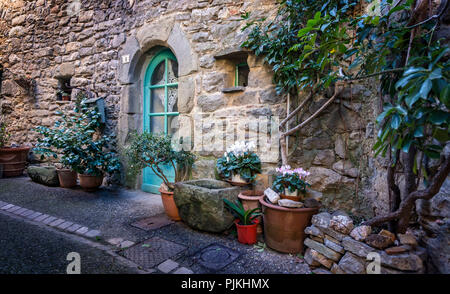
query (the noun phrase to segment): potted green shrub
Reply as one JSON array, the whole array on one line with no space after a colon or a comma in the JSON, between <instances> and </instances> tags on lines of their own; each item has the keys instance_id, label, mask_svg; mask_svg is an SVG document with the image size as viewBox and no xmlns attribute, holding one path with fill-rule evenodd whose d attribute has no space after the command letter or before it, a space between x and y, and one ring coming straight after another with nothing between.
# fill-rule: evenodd
<instances>
[{"instance_id":1,"label":"potted green shrub","mask_svg":"<svg viewBox=\"0 0 450 294\"><path fill-rule=\"evenodd\" d=\"M247 143L243 141L236 142L225 152L223 157L219 158L216 165L219 175L234 185L246 185L254 181L257 174L261 173L261 163L260 159L256 153L251 150L255 148L254 142Z\"/></svg>"},{"instance_id":2,"label":"potted green shrub","mask_svg":"<svg viewBox=\"0 0 450 294\"><path fill-rule=\"evenodd\" d=\"M192 153L183 150L177 151L172 147L171 136L161 133L156 133L144 132L141 134L135 133L131 135L130 145L126 150L126 154L129 160L129 167L128 171L131 176L137 176L144 168L149 167L163 182L159 190L166 213L172 220L181 220L173 196L174 182L169 181L165 166L172 166L175 172L175 182L184 181L188 176L188 172L196 157Z\"/></svg>"},{"instance_id":3,"label":"potted green shrub","mask_svg":"<svg viewBox=\"0 0 450 294\"><path fill-rule=\"evenodd\" d=\"M12 146L6 146L9 139L10 135L7 130L7 126L5 122L0 121L0 164L2 167L2 175L5 177L13 177L22 175L26 165L27 156L30 149L30 147Z\"/></svg>"},{"instance_id":4,"label":"potted green shrub","mask_svg":"<svg viewBox=\"0 0 450 294\"><path fill-rule=\"evenodd\" d=\"M305 179L310 173L306 171L301 168L292 169L289 165L285 165L280 168L276 168L277 174L273 183L272 187L276 192L280 193L280 197L285 199L289 199L295 201L299 201L303 200L305 195L307 192L306 188L310 186L305 180Z\"/></svg>"},{"instance_id":5,"label":"potted green shrub","mask_svg":"<svg viewBox=\"0 0 450 294\"><path fill-rule=\"evenodd\" d=\"M261 215L261 210L259 207L251 209L245 209L243 205L240 201L232 202L227 199L223 199L225 204L232 214L236 217L235 224L237 229L238 237L238 242L245 244L255 244L257 240L257 226L259 222L257 218Z\"/></svg>"},{"instance_id":6,"label":"potted green shrub","mask_svg":"<svg viewBox=\"0 0 450 294\"><path fill-rule=\"evenodd\" d=\"M58 175L62 187L73 187L76 183L76 175L79 174L80 186L87 191L94 191L102 184L105 173L112 175L120 172L121 165L117 154L114 150L114 143L113 136L101 134L101 129L103 126L100 115L97 108L81 103L75 106L74 113L66 114L61 114L61 119L56 122L53 128L49 128L40 126L35 130L43 136L38 139L36 152L42 154L42 157L49 156L56 158L61 155L60 163L66 168L58 169Z\"/></svg>"}]
</instances>

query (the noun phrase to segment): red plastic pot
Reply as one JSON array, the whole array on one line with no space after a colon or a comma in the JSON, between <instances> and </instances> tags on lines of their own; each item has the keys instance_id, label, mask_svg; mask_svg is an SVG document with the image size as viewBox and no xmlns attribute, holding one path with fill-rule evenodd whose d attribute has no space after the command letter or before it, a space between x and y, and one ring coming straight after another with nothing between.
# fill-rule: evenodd
<instances>
[{"instance_id":1,"label":"red plastic pot","mask_svg":"<svg viewBox=\"0 0 450 294\"><path fill-rule=\"evenodd\" d=\"M235 222L237 229L238 237L238 241L243 244L247 244L251 245L256 243L257 239L257 227L259 223L259 222L256 218L251 225L241 225L239 224L239 220L235 220Z\"/></svg>"}]
</instances>

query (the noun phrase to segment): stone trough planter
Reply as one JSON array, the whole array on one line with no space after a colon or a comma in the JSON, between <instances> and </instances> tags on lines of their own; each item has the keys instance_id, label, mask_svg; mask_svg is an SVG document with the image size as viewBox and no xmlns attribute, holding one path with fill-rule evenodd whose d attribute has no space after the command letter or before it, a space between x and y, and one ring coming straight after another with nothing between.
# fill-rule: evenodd
<instances>
[{"instance_id":1,"label":"stone trough planter","mask_svg":"<svg viewBox=\"0 0 450 294\"><path fill-rule=\"evenodd\" d=\"M222 181L207 179L202 179L176 183L174 193L174 199L181 218L186 224L195 229L205 231L218 233L223 231L232 226L234 219L233 215L226 209L223 199L227 199L233 202L237 200L242 188L234 186Z\"/></svg>"}]
</instances>

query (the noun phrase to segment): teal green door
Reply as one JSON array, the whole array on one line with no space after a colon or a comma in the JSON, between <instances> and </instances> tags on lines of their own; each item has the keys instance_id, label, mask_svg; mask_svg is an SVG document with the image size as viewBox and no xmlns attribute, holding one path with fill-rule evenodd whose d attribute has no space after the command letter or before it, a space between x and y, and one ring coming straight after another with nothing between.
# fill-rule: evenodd
<instances>
[{"instance_id":1,"label":"teal green door","mask_svg":"<svg viewBox=\"0 0 450 294\"><path fill-rule=\"evenodd\" d=\"M172 134L177 130L178 122L177 96L178 92L178 64L176 59L172 52L168 49L164 49L155 56L150 63L145 74L144 87L144 101L143 105L144 109L143 113L144 117L144 131L159 133ZM158 190L162 182L160 178L156 176L150 168L146 168L143 172L143 181L142 190L147 192L160 194ZM163 169L169 181L174 181L175 173L171 166L162 166Z\"/></svg>"}]
</instances>

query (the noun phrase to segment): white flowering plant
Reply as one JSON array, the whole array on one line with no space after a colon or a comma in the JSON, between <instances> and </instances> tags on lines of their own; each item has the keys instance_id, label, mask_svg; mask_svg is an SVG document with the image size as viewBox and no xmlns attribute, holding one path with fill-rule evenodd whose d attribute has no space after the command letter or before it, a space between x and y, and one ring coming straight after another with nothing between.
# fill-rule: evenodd
<instances>
[{"instance_id":1,"label":"white flowering plant","mask_svg":"<svg viewBox=\"0 0 450 294\"><path fill-rule=\"evenodd\" d=\"M220 176L226 179L230 178L235 174L239 174L241 178L248 182L253 182L257 174L261 173L261 162L259 156L253 151L256 147L255 143L253 142L238 141L228 148L223 157L219 158L217 162L217 169Z\"/></svg>"},{"instance_id":2,"label":"white flowering plant","mask_svg":"<svg viewBox=\"0 0 450 294\"><path fill-rule=\"evenodd\" d=\"M277 168L276 171L278 173L273 183L272 188L276 191L283 194L286 188L291 193L297 190L305 195L306 191L306 188L311 186L304 179L311 174L301 168L292 169L289 165L284 165L280 168Z\"/></svg>"}]
</instances>

